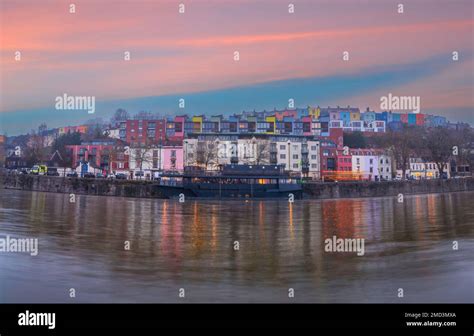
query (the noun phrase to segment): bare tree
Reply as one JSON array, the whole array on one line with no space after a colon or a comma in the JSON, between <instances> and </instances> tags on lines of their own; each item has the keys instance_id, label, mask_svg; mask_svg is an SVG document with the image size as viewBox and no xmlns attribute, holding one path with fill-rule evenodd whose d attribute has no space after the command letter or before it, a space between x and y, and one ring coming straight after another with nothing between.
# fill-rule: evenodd
<instances>
[{"instance_id":1,"label":"bare tree","mask_svg":"<svg viewBox=\"0 0 474 336\"><path fill-rule=\"evenodd\" d=\"M472 171L472 167L474 163L474 132L472 128L467 127L457 131L453 131L453 135L456 148L456 152L453 155L457 166L458 165L465 165L469 166L470 171Z\"/></svg>"},{"instance_id":2,"label":"bare tree","mask_svg":"<svg viewBox=\"0 0 474 336\"><path fill-rule=\"evenodd\" d=\"M257 165L264 164L268 164L270 160L270 146L268 142L264 141L265 142L256 143L255 154L255 162Z\"/></svg>"},{"instance_id":3,"label":"bare tree","mask_svg":"<svg viewBox=\"0 0 474 336\"><path fill-rule=\"evenodd\" d=\"M453 154L454 148L457 144L456 138L450 130L445 127L437 127L425 131L420 138L420 152L422 159L428 162L434 162L437 166L439 173L439 178L443 178L445 164L448 163Z\"/></svg>"},{"instance_id":4,"label":"bare tree","mask_svg":"<svg viewBox=\"0 0 474 336\"><path fill-rule=\"evenodd\" d=\"M150 120L154 119L154 116L152 112L150 111L140 111L134 115L134 119L139 120Z\"/></svg>"},{"instance_id":5,"label":"bare tree","mask_svg":"<svg viewBox=\"0 0 474 336\"><path fill-rule=\"evenodd\" d=\"M217 147L213 142L209 142L203 141L205 142L198 142L197 146L196 157L196 163L205 167L206 171L207 170L209 165L216 164L218 155L217 151Z\"/></svg>"},{"instance_id":6,"label":"bare tree","mask_svg":"<svg viewBox=\"0 0 474 336\"><path fill-rule=\"evenodd\" d=\"M122 108L118 108L120 109L117 109L111 119L111 124L115 126L122 121L126 121L129 117L129 116L128 112L124 109Z\"/></svg>"},{"instance_id":7,"label":"bare tree","mask_svg":"<svg viewBox=\"0 0 474 336\"><path fill-rule=\"evenodd\" d=\"M37 163L43 163L48 156L50 152L50 148L46 147L44 137L33 132L29 137L29 139L23 155L28 165L33 165Z\"/></svg>"},{"instance_id":8,"label":"bare tree","mask_svg":"<svg viewBox=\"0 0 474 336\"><path fill-rule=\"evenodd\" d=\"M138 147L132 150L131 154L132 158L135 162L135 165L139 167L140 168L140 172L143 172L143 165L149 163L153 162L153 154L152 156L150 150L156 147L154 143L148 139L147 138L144 142L140 143Z\"/></svg>"},{"instance_id":9,"label":"bare tree","mask_svg":"<svg viewBox=\"0 0 474 336\"><path fill-rule=\"evenodd\" d=\"M386 148L391 155L395 160L402 173L402 179L406 179L406 172L409 167L410 160L416 152L416 149L419 144L419 133L421 129L417 127L404 125L402 129L398 131L388 131L383 135L376 139L376 144L380 147Z\"/></svg>"}]
</instances>

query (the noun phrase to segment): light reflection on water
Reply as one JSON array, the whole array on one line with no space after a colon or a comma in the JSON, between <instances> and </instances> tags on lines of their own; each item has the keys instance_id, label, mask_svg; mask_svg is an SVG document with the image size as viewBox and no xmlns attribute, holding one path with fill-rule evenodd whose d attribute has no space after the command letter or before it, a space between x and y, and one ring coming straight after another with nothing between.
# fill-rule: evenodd
<instances>
[{"instance_id":1,"label":"light reflection on water","mask_svg":"<svg viewBox=\"0 0 474 336\"><path fill-rule=\"evenodd\" d=\"M24 254L0 253L0 302L298 302L474 302L472 283L474 272L474 226L472 202L473 193L460 193L406 196L402 205L393 197L381 198L296 201L292 204L284 201L223 201L215 200L179 202L167 200L138 199L86 196L77 196L75 204L69 204L69 195L3 190L0 196L0 235L39 237L39 255L34 257ZM365 238L365 256L357 256L353 253L324 253L324 239L332 238ZM68 288L76 288L77 298L73 300L68 297ZM186 299L179 299L177 294L180 287L186 288ZM404 288L405 298L401 299L396 296L397 288ZM295 299L288 299L289 287L295 288ZM452 250L453 239L459 241L459 251ZM131 251L124 250L125 240L130 242ZM234 250L234 242L239 242L239 251Z\"/></svg>"}]
</instances>

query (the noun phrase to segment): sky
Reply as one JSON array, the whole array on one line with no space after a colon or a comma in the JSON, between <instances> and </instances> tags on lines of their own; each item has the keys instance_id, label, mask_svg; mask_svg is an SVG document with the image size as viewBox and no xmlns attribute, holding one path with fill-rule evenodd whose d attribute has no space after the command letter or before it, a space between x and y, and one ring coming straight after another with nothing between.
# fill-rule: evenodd
<instances>
[{"instance_id":1,"label":"sky","mask_svg":"<svg viewBox=\"0 0 474 336\"><path fill-rule=\"evenodd\" d=\"M389 94L401 96L420 96L421 112L446 116L450 120L474 123L474 0L309 0L305 1L255 0L195 0L191 1L145 0L75 0L75 13L69 13L71 1L53 0L0 0L0 133L12 135L28 132L44 122L50 127L79 124L93 118L108 119L117 108L125 108L132 114L144 110L164 115L189 114L233 114L243 110L284 109L288 104L288 99L294 99L296 106L355 106L380 112L380 98ZM55 99L65 93L72 96L95 96L96 112L90 115L84 110L55 110ZM179 98L185 98L185 110L178 107ZM179 3L185 4L185 13L179 13ZM404 3L403 13L398 13L398 3ZM453 51L458 51L459 60L452 60ZM294 4L294 13L289 13L288 3ZM130 52L130 60L124 60L124 52ZM234 51L239 51L239 61L234 60ZM349 52L349 60L343 60L344 51ZM21 60L15 60L18 50L21 54Z\"/></svg>"}]
</instances>

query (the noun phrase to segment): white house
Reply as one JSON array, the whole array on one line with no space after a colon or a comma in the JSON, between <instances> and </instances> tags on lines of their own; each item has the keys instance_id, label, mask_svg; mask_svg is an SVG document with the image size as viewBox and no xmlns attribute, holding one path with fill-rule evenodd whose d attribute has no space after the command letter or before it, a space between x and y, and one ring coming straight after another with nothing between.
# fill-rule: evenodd
<instances>
[{"instance_id":1,"label":"white house","mask_svg":"<svg viewBox=\"0 0 474 336\"><path fill-rule=\"evenodd\" d=\"M350 152L352 156L352 171L356 173L361 174L362 179L371 181L388 180L392 179L391 165L391 161L390 157L386 155L382 152L378 150L368 149L352 149Z\"/></svg>"},{"instance_id":2,"label":"white house","mask_svg":"<svg viewBox=\"0 0 474 336\"><path fill-rule=\"evenodd\" d=\"M410 177L416 179L434 179L439 178L439 170L437 164L433 162L425 162L420 158L410 158L409 163L409 170L405 173ZM443 170L447 175L448 178L450 178L450 173L451 167L449 162L444 164Z\"/></svg>"}]
</instances>

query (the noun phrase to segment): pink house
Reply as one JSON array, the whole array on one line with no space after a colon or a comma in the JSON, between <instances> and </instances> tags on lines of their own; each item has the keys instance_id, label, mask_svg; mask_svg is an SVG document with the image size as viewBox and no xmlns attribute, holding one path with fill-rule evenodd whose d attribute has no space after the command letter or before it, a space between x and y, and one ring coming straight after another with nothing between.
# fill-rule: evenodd
<instances>
[{"instance_id":1,"label":"pink house","mask_svg":"<svg viewBox=\"0 0 474 336\"><path fill-rule=\"evenodd\" d=\"M165 171L183 171L183 145L170 145L168 146L163 146L161 151L162 155L162 161L163 165L162 169Z\"/></svg>"}]
</instances>

